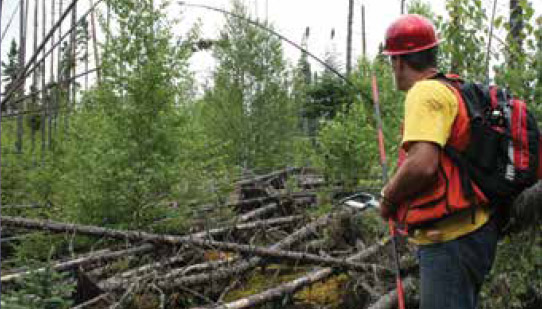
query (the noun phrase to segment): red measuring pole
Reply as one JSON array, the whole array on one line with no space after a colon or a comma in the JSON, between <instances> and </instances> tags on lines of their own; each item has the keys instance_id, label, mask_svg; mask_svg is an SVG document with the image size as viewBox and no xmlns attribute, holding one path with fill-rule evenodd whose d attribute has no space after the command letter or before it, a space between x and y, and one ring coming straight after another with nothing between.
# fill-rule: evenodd
<instances>
[{"instance_id":1,"label":"red measuring pole","mask_svg":"<svg viewBox=\"0 0 542 309\"><path fill-rule=\"evenodd\" d=\"M373 72L372 79L372 88L374 105L376 122L377 122L378 138L380 158L380 162L382 167L382 174L383 182L387 183L388 179L388 175L384 142L384 138L382 128L382 123L379 104L378 86L376 76ZM396 282L398 298L398 303L399 309L405 309L404 291L403 288L400 271L400 265L396 237L397 233L393 219L389 219L388 223L393 247L393 253L395 262Z\"/></svg>"}]
</instances>

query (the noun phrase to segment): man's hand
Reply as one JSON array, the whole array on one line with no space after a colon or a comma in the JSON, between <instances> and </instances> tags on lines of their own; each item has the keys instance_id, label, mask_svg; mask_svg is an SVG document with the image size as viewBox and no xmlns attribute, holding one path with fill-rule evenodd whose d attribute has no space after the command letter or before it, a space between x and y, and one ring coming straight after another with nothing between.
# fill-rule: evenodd
<instances>
[{"instance_id":1,"label":"man's hand","mask_svg":"<svg viewBox=\"0 0 542 309\"><path fill-rule=\"evenodd\" d=\"M380 196L379 205L380 203L380 213L381 217L385 219L389 219L390 217L394 217L398 207L398 204L390 200L389 199L385 193L386 187L382 189Z\"/></svg>"}]
</instances>

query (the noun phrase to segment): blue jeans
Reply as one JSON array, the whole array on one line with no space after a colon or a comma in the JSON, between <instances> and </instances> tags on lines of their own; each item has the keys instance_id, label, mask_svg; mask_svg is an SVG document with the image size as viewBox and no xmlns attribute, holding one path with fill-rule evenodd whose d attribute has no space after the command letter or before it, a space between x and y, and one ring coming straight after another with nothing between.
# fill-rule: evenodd
<instances>
[{"instance_id":1,"label":"blue jeans","mask_svg":"<svg viewBox=\"0 0 542 309\"><path fill-rule=\"evenodd\" d=\"M474 232L454 240L442 243L421 246L418 250L421 284L421 296L420 309L474 309L477 305L479 292L485 277L490 271L494 260L498 238L497 226L491 219L489 222Z\"/></svg>"}]
</instances>

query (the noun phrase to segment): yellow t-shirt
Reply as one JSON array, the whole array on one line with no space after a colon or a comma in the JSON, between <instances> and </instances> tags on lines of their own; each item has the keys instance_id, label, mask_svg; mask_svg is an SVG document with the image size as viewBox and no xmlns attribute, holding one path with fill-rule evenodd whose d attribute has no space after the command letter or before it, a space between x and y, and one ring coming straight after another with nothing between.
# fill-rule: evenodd
<instances>
[{"instance_id":1,"label":"yellow t-shirt","mask_svg":"<svg viewBox=\"0 0 542 309\"><path fill-rule=\"evenodd\" d=\"M453 91L441 82L434 80L424 80L416 83L407 93L405 104L405 116L403 138L403 143L419 141L432 142L444 147L450 135L453 123L458 111L458 102ZM421 245L435 243L452 240L467 234L477 229L487 222L489 218L489 211L486 207L476 208L474 224L470 212L444 219L430 228L417 230L410 239L414 243Z\"/></svg>"}]
</instances>

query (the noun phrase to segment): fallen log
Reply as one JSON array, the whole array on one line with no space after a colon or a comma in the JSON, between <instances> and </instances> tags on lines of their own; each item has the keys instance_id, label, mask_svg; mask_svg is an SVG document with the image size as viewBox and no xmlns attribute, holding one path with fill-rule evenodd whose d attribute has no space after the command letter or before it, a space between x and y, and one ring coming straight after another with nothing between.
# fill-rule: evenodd
<instances>
[{"instance_id":1,"label":"fallen log","mask_svg":"<svg viewBox=\"0 0 542 309\"><path fill-rule=\"evenodd\" d=\"M178 278L167 277L167 279L161 278L158 282L159 287L168 290L174 289L178 287L193 286L215 281L223 280L235 276L240 276L249 270L261 264L264 260L259 257L253 257L247 261L243 261L238 264L214 270L209 274L200 274L189 276L185 276ZM328 224L332 218L334 214L333 213L329 213L299 229L271 247L269 248L284 249L288 249L294 246L301 241L313 235L318 236L317 233L318 229ZM349 209L334 215L348 215L352 212Z\"/></svg>"},{"instance_id":2,"label":"fallen log","mask_svg":"<svg viewBox=\"0 0 542 309\"><path fill-rule=\"evenodd\" d=\"M250 185L267 182L271 179L287 176L288 174L297 173L298 173L303 170L302 168L294 167L292 168L287 168L269 173L269 174L262 175L246 179L244 179L240 180L235 183L236 186L243 186Z\"/></svg>"},{"instance_id":3,"label":"fallen log","mask_svg":"<svg viewBox=\"0 0 542 309\"><path fill-rule=\"evenodd\" d=\"M276 202L281 203L286 200L291 200L295 201L301 200L304 202L308 201L315 202L319 191L304 191L302 192L296 192L282 193L274 195L258 197L254 198L242 199L238 201L234 202L230 202L221 204L207 204L194 209L199 212L211 212L219 208L232 208L237 211L242 211L248 208L252 209L258 206L262 206L266 203L272 202Z\"/></svg>"},{"instance_id":4,"label":"fallen log","mask_svg":"<svg viewBox=\"0 0 542 309\"><path fill-rule=\"evenodd\" d=\"M191 273L197 272L208 271L208 270L213 271L218 268L224 266L231 265L235 259L231 258L226 260L220 261L216 261L191 265L184 267L171 270L166 275L161 277L160 280L166 281L170 279L173 279L179 276L185 276ZM141 276L130 278L127 276L121 274L122 278L114 277L101 282L98 285L101 289L110 291L114 291L119 290L125 286L127 282L139 281L143 281L150 278L151 276L155 276L158 274L155 272ZM210 274L208 274L202 274L206 276Z\"/></svg>"},{"instance_id":5,"label":"fallen log","mask_svg":"<svg viewBox=\"0 0 542 309\"><path fill-rule=\"evenodd\" d=\"M238 217L238 222L246 222L251 220L255 218L259 218L274 212L279 209L278 208L278 203L274 202L249 212Z\"/></svg>"},{"instance_id":6,"label":"fallen log","mask_svg":"<svg viewBox=\"0 0 542 309\"><path fill-rule=\"evenodd\" d=\"M323 239L316 239L304 244L298 247L304 251L315 253L327 248L330 247L327 240Z\"/></svg>"},{"instance_id":7,"label":"fallen log","mask_svg":"<svg viewBox=\"0 0 542 309\"><path fill-rule=\"evenodd\" d=\"M236 202L227 203L222 205L224 207L231 207L235 209L241 209L256 205L262 205L267 202L273 201L280 202L286 199L292 199L294 200L304 198L312 198L314 201L317 197L317 191L308 191L310 192L304 191L306 192L299 192L283 193L274 195L241 200ZM212 208L216 206L207 206Z\"/></svg>"},{"instance_id":8,"label":"fallen log","mask_svg":"<svg viewBox=\"0 0 542 309\"><path fill-rule=\"evenodd\" d=\"M284 295L291 294L309 285L323 280L338 272L331 268L326 268L314 271L313 271L304 276L274 288L269 289L261 293L253 295L225 304L207 307L192 308L195 309L236 309L247 308L263 304L263 303L282 298ZM369 257L379 251L385 244L384 241L346 259L349 261L359 261Z\"/></svg>"},{"instance_id":9,"label":"fallen log","mask_svg":"<svg viewBox=\"0 0 542 309\"><path fill-rule=\"evenodd\" d=\"M249 255L256 255L270 258L274 258L318 264L325 266L346 268L346 269L363 271L368 267L367 265L350 262L343 259L328 257L322 257L317 255L299 252L281 250L277 248L270 248L227 242L221 242L210 240L206 240L195 238L189 238L171 235L161 235L138 231L118 230L85 225L57 223L50 221L43 221L21 218L2 216L1 219L5 225L29 229L48 230L54 232L63 232L78 233L91 236L102 236L126 240L150 242L150 243L170 245L192 245L204 248L214 249L217 248L226 251L231 251L243 253Z\"/></svg>"},{"instance_id":10,"label":"fallen log","mask_svg":"<svg viewBox=\"0 0 542 309\"><path fill-rule=\"evenodd\" d=\"M298 215L299 216L292 216L276 218L265 220L261 220L248 223L244 224L239 224L231 227L227 227L208 230L185 236L187 238L203 238L211 236L214 237L233 231L238 231L255 229L263 227L271 227L285 225L294 223L302 221L306 217Z\"/></svg>"},{"instance_id":11,"label":"fallen log","mask_svg":"<svg viewBox=\"0 0 542 309\"><path fill-rule=\"evenodd\" d=\"M103 290L113 290L123 285L125 282L133 277L138 277L138 280L145 279L142 277L147 277L150 275L156 274L157 270L173 264L181 262L186 260L186 256L182 255L178 255L167 259L166 260L144 265L118 274L113 277L109 278L103 282L101 282L97 285Z\"/></svg>"},{"instance_id":12,"label":"fallen log","mask_svg":"<svg viewBox=\"0 0 542 309\"><path fill-rule=\"evenodd\" d=\"M144 265L127 271L120 274L118 277L123 278L127 278L145 273L154 271L173 264L182 262L186 260L186 256L179 255L166 259L165 261L161 261Z\"/></svg>"},{"instance_id":13,"label":"fallen log","mask_svg":"<svg viewBox=\"0 0 542 309\"><path fill-rule=\"evenodd\" d=\"M28 238L33 236L32 232L27 234L20 235L8 237L3 237L0 239L0 243L6 243L14 241L20 241L20 240Z\"/></svg>"},{"instance_id":14,"label":"fallen log","mask_svg":"<svg viewBox=\"0 0 542 309\"><path fill-rule=\"evenodd\" d=\"M233 258L226 258L228 259L208 262L190 265L185 267L173 270L167 273L168 274L162 278L168 279L166 278L173 278L179 275L185 275L196 272L200 272L217 269L217 268L233 264L231 263L237 259Z\"/></svg>"},{"instance_id":15,"label":"fallen log","mask_svg":"<svg viewBox=\"0 0 542 309\"><path fill-rule=\"evenodd\" d=\"M536 184L525 190L516 198L510 210L510 221L505 231L512 233L516 233L522 231L531 229L536 232L539 231L539 227L542 221L542 180L539 180Z\"/></svg>"},{"instance_id":16,"label":"fallen log","mask_svg":"<svg viewBox=\"0 0 542 309\"><path fill-rule=\"evenodd\" d=\"M212 236L218 236L229 232L238 230L240 231L253 229L261 227L271 227L294 223L306 219L304 216L291 216L287 217L283 217L266 220L262 220L234 226L231 227L219 228L183 236L188 239L193 238L202 238ZM147 271L165 266L178 262L183 259L178 257L174 257L165 262L158 262L145 265L133 270L128 271L120 275L122 279L126 279L139 273L143 273ZM219 263L203 263L189 266L187 271L180 270L169 273L174 276L180 273L184 275L196 271L203 271L216 268L226 263L222 261ZM107 281L100 283L101 288L109 290L114 290L119 288L124 283L120 280L114 280L117 276L105 280ZM232 260L227 263L231 264ZM143 278L139 277L138 280Z\"/></svg>"},{"instance_id":17,"label":"fallen log","mask_svg":"<svg viewBox=\"0 0 542 309\"><path fill-rule=\"evenodd\" d=\"M104 251L81 257L67 261L54 264L52 267L55 271L64 271L91 264L108 261L129 255L135 255L150 251L155 247L149 244L145 244L137 247L118 251ZM26 271L5 275L1 277L1 282L4 284L34 273L45 271L45 268L41 268L31 271Z\"/></svg>"},{"instance_id":18,"label":"fallen log","mask_svg":"<svg viewBox=\"0 0 542 309\"><path fill-rule=\"evenodd\" d=\"M368 308L371 309L391 309L396 307L398 300L397 290L395 289L390 292L384 295ZM413 290L415 286L413 277L408 277L403 280L403 284L405 295Z\"/></svg>"}]
</instances>

